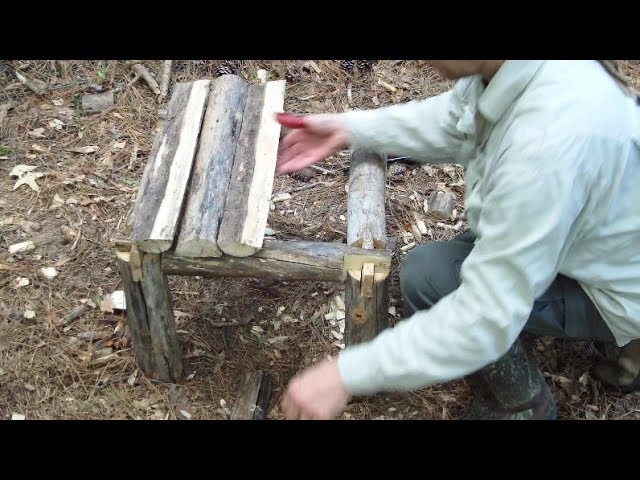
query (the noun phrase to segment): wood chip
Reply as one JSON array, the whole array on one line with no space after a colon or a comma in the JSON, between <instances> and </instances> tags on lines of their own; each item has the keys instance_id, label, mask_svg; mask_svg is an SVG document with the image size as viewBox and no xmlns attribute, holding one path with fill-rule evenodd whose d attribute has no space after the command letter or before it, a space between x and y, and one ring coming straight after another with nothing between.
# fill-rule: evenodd
<instances>
[{"instance_id":1,"label":"wood chip","mask_svg":"<svg viewBox=\"0 0 640 480\"><path fill-rule=\"evenodd\" d=\"M134 387L135 385L138 373L138 369L136 368L134 372L128 377L127 381L127 385L131 386L129 387Z\"/></svg>"},{"instance_id":2,"label":"wood chip","mask_svg":"<svg viewBox=\"0 0 640 480\"><path fill-rule=\"evenodd\" d=\"M72 229L65 225L63 225L60 227L65 243L69 243L73 242L77 235Z\"/></svg>"},{"instance_id":3,"label":"wood chip","mask_svg":"<svg viewBox=\"0 0 640 480\"><path fill-rule=\"evenodd\" d=\"M42 274L49 280L50 280L58 276L58 274L57 270L53 267L45 267L41 268L41 270Z\"/></svg>"},{"instance_id":4,"label":"wood chip","mask_svg":"<svg viewBox=\"0 0 640 480\"><path fill-rule=\"evenodd\" d=\"M422 240L422 236L421 232L417 226L415 225L411 225L411 231L418 242L421 242Z\"/></svg>"},{"instance_id":5,"label":"wood chip","mask_svg":"<svg viewBox=\"0 0 640 480\"><path fill-rule=\"evenodd\" d=\"M110 354L96 359L90 362L90 365L95 367L104 365L118 358L118 354L119 353L115 352Z\"/></svg>"},{"instance_id":6,"label":"wood chip","mask_svg":"<svg viewBox=\"0 0 640 480\"><path fill-rule=\"evenodd\" d=\"M113 313L114 307L114 303L111 297L112 296L105 296L100 304L100 310L105 313Z\"/></svg>"},{"instance_id":7,"label":"wood chip","mask_svg":"<svg viewBox=\"0 0 640 480\"><path fill-rule=\"evenodd\" d=\"M21 287L28 286L30 283L29 279L24 277L17 277L14 284L14 288L16 289Z\"/></svg>"},{"instance_id":8,"label":"wood chip","mask_svg":"<svg viewBox=\"0 0 640 480\"><path fill-rule=\"evenodd\" d=\"M416 246L416 242L412 242L408 244L401 247L401 251L406 253L407 252L412 249Z\"/></svg>"},{"instance_id":9,"label":"wood chip","mask_svg":"<svg viewBox=\"0 0 640 480\"><path fill-rule=\"evenodd\" d=\"M99 150L99 146L91 145L93 146L77 147L68 149L69 152L77 153L82 154L87 154L94 153Z\"/></svg>"},{"instance_id":10,"label":"wood chip","mask_svg":"<svg viewBox=\"0 0 640 480\"><path fill-rule=\"evenodd\" d=\"M42 127L34 129L28 133L29 137L34 138L45 138L46 136L44 132L45 129Z\"/></svg>"},{"instance_id":11,"label":"wood chip","mask_svg":"<svg viewBox=\"0 0 640 480\"><path fill-rule=\"evenodd\" d=\"M428 230L425 221L421 220L422 219L417 219L416 222L417 227L421 235L426 235L428 234Z\"/></svg>"},{"instance_id":12,"label":"wood chip","mask_svg":"<svg viewBox=\"0 0 640 480\"><path fill-rule=\"evenodd\" d=\"M13 255L15 253L25 253L35 249L36 247L31 240L27 240L26 242L22 242L14 244L9 246L9 253Z\"/></svg>"},{"instance_id":13,"label":"wood chip","mask_svg":"<svg viewBox=\"0 0 640 480\"><path fill-rule=\"evenodd\" d=\"M321 73L321 70L319 66L313 61L309 61L308 64L310 67L314 69L316 73Z\"/></svg>"},{"instance_id":14,"label":"wood chip","mask_svg":"<svg viewBox=\"0 0 640 480\"><path fill-rule=\"evenodd\" d=\"M46 148L41 146L37 144L33 144L32 147L33 150L42 153L47 153L51 150L46 149Z\"/></svg>"},{"instance_id":15,"label":"wood chip","mask_svg":"<svg viewBox=\"0 0 640 480\"><path fill-rule=\"evenodd\" d=\"M394 86L382 80L378 80L378 84L389 91L393 93L397 92L397 88Z\"/></svg>"},{"instance_id":16,"label":"wood chip","mask_svg":"<svg viewBox=\"0 0 640 480\"><path fill-rule=\"evenodd\" d=\"M285 201L291 199L291 195L288 193L281 193L276 195L272 198L272 202L276 203L278 202Z\"/></svg>"}]
</instances>

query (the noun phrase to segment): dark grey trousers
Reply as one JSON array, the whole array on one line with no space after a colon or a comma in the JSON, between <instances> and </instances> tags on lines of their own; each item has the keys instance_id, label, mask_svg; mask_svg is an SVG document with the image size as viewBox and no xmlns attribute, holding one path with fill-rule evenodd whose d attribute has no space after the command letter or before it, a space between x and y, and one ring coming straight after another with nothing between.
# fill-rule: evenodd
<instances>
[{"instance_id":1,"label":"dark grey trousers","mask_svg":"<svg viewBox=\"0 0 640 480\"><path fill-rule=\"evenodd\" d=\"M410 314L416 311L428 309L445 296L457 289L461 283L460 275L461 265L473 248L475 237L470 231L460 235L449 241L428 243L415 248L405 259L401 271L401 287L404 300ZM579 339L590 339L608 342L614 342L612 333L589 298L578 283L574 280L562 275L558 275L547 291L536 300L524 330L537 335Z\"/></svg>"}]
</instances>

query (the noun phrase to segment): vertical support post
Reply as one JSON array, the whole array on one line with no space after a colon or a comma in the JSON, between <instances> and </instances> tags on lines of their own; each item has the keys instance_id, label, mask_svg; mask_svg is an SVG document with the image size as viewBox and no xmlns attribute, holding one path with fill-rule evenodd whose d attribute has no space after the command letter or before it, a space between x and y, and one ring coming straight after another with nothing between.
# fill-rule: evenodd
<instances>
[{"instance_id":1,"label":"vertical support post","mask_svg":"<svg viewBox=\"0 0 640 480\"><path fill-rule=\"evenodd\" d=\"M183 374L182 356L178 341L168 281L161 268L161 255L139 253L134 250L130 253L118 252L118 264L124 283L127 316L132 343L138 365L145 375L164 382L180 382Z\"/></svg>"},{"instance_id":2,"label":"vertical support post","mask_svg":"<svg viewBox=\"0 0 640 480\"><path fill-rule=\"evenodd\" d=\"M347 229L347 243L351 246L370 249L386 249L385 189L386 175L386 160L376 153L361 151L354 151L350 162L350 180L348 194ZM350 345L368 341L372 339L381 331L388 327L388 296L387 273L377 272L374 264L364 263L360 270L349 270L347 274L345 296L346 311L345 344Z\"/></svg>"}]
</instances>

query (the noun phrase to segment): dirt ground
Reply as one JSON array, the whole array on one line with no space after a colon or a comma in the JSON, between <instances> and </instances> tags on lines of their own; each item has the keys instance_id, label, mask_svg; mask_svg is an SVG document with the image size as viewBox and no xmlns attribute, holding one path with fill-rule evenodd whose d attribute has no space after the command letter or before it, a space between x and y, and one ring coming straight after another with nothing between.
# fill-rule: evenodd
<instances>
[{"instance_id":1,"label":"dirt ground","mask_svg":"<svg viewBox=\"0 0 640 480\"><path fill-rule=\"evenodd\" d=\"M225 419L233 408L243 373L263 369L273 377L274 391L269 418L282 419L278 403L289 378L300 369L340 350L342 338L340 317L332 318L343 290L342 285L230 279L169 278L188 378L183 386L165 385L146 379L135 366L124 315L105 299L123 286L115 262L113 239L121 234L149 153L163 107L144 81L132 82L131 61L23 61L0 61L0 353L0 420L18 414L30 419ZM372 108L434 95L451 86L422 61L381 61L347 70L337 61L257 61L225 62L215 61L175 61L170 83L216 77L222 63L254 83L258 69L268 70L271 79L287 78L285 109L296 113L340 112L350 108ZM460 166L394 167L387 180L387 231L398 239L398 246L450 238L465 227L463 212L464 179ZM600 350L588 342L569 342L544 338L526 338L558 400L562 419L640 419L640 395L623 395L606 389L590 375L590 368L601 356ZM305 186L270 212L269 225L277 237L346 242L346 207L347 155L335 155L308 176L286 176L275 179L274 194ZM461 416L471 400L464 381L404 394L384 394L352 400L342 419L454 419ZM444 186L456 194L457 206L454 218L440 219L424 214L423 203L434 190ZM114 107L93 116L82 113L81 95L116 90ZM391 280L391 324L404 315L397 274L404 253L396 251ZM416 239L411 232L415 212L423 216L430 233ZM640 88L640 61L623 61L623 70ZM162 61L141 62L160 80ZM34 249L9 253L11 245L32 240ZM75 320L65 321L66 314L84 304L87 311ZM219 327L222 322L245 322L244 326Z\"/></svg>"}]
</instances>

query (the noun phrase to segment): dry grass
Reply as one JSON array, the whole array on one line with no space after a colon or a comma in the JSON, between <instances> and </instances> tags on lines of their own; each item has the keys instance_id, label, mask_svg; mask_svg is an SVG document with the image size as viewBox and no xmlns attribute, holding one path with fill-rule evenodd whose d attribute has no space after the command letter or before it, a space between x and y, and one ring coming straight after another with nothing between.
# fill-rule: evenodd
<instances>
[{"instance_id":1,"label":"dry grass","mask_svg":"<svg viewBox=\"0 0 640 480\"><path fill-rule=\"evenodd\" d=\"M112 241L121 231L149 153L159 110L149 89L141 82L118 93L114 109L88 118L80 114L79 97L99 84L105 89L125 85L131 78L126 62L76 61L57 66L46 61L0 63L0 107L8 102L15 106L0 123L0 145L8 149L8 160L0 160L0 330L0 419L18 412L34 419L61 418L176 418L176 397L185 398L193 418L225 418L233 404L242 374L251 369L266 369L275 380L274 403L269 418L282 418L276 403L290 377L303 367L340 350L324 317L331 299L342 291L340 285L305 283L267 283L249 279L170 278L175 309L182 313L177 320L189 380L179 389L150 381L137 372L123 315L94 309L65 326L64 315L85 300L96 301L122 287L114 260ZM241 74L253 82L257 68L266 68L273 78L288 78L286 109L297 113L340 112L348 108L368 108L434 95L451 86L426 65L413 61L380 61L371 72L345 73L335 61L318 61L319 74L302 61L242 61ZM563 418L637 418L638 396L612 394L584 373L600 355L590 343L527 339L557 394ZM319 165L331 173L316 171L306 182L289 176L276 179L275 193L319 182L325 183L299 191L270 214L269 223L279 237L345 241L346 194L344 188L348 173L344 156L334 156ZM459 417L468 404L468 391L463 381L405 394L386 394L353 400L343 418L443 419ZM414 167L387 182L387 231L400 239L438 182L453 183L463 177L459 167L440 166L429 169ZM176 61L172 82L215 76L218 61ZM38 179L39 193L24 186L12 191L14 180L7 175L16 164L36 165L46 176ZM27 77L51 83L46 99L35 94L16 81L10 70L19 66ZM398 277L401 255L394 260L391 282L391 300L401 318L404 312L400 298ZM45 243L29 253L8 255L8 245L35 238ZM455 231L437 226L434 218L426 218L433 235L423 241L451 238ZM623 67L639 86L640 64L628 61ZM100 147L94 154L74 154L67 149L92 145ZM59 275L51 281L44 278L40 268L56 265ZM249 321L246 326L219 328L211 322ZM76 234L66 241L60 230L64 224ZM144 62L159 77L161 62ZM399 91L391 94L377 80L393 84ZM31 138L29 133L44 127L45 138ZM16 288L16 277L29 278L29 285ZM463 189L455 187L461 213ZM24 318L25 310L33 310L36 318ZM288 337L277 343L267 341L275 336ZM65 202L57 206L56 195ZM57 118L63 125L49 123Z\"/></svg>"}]
</instances>

